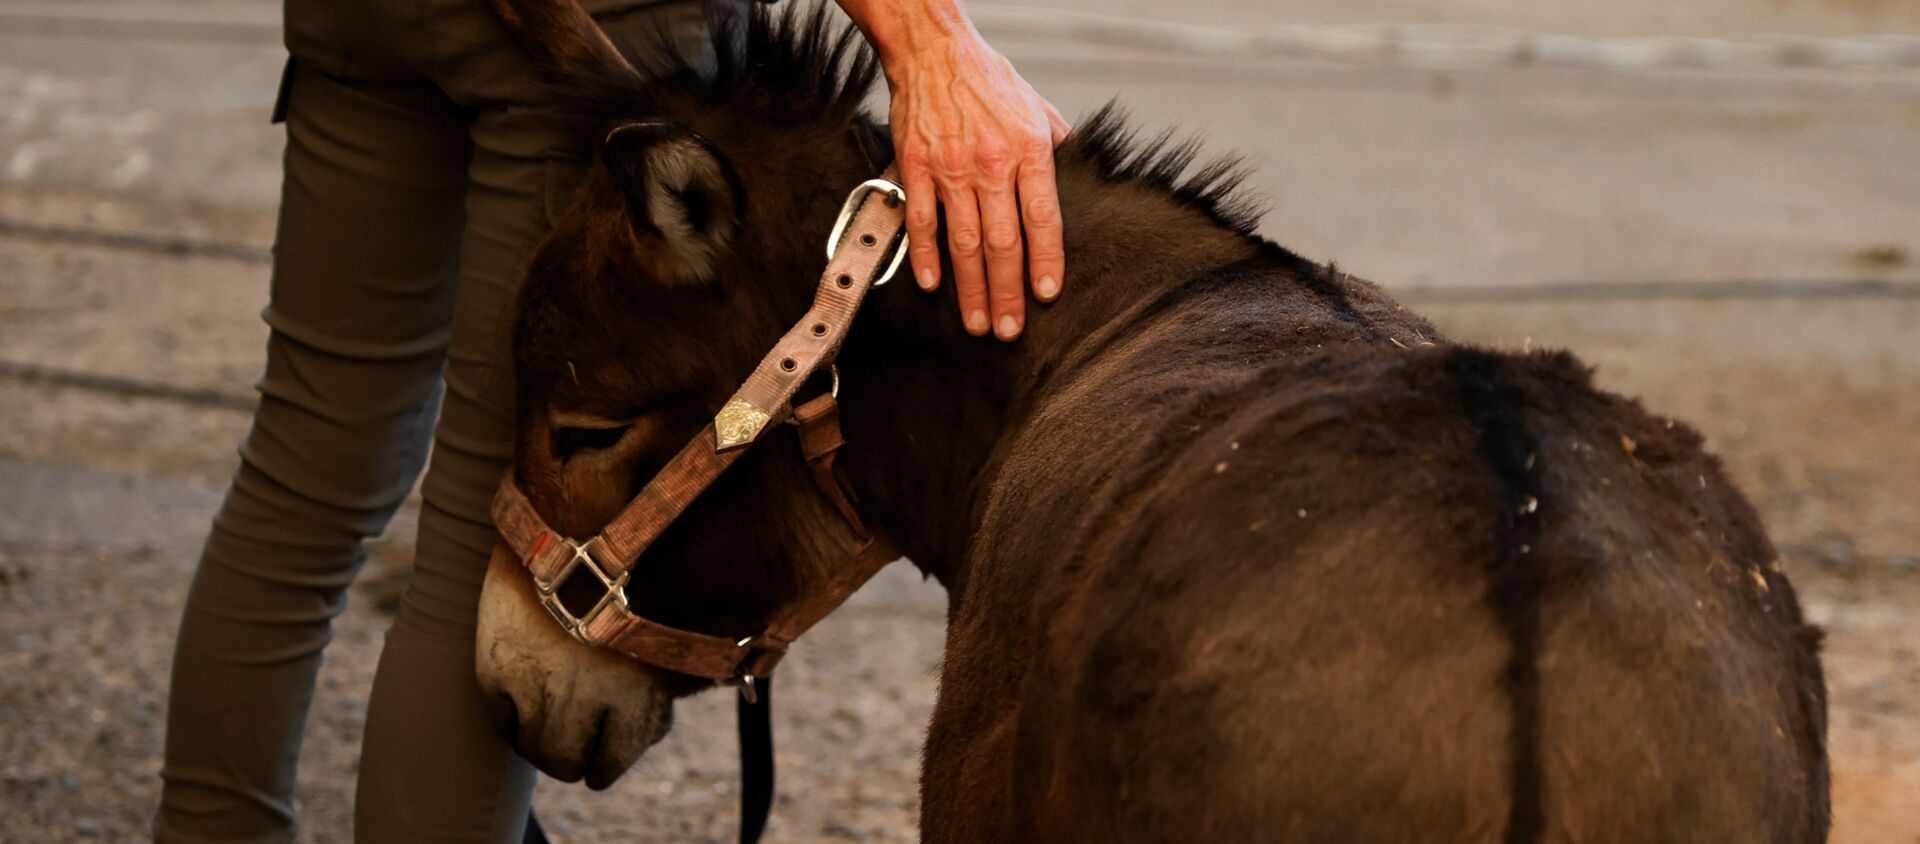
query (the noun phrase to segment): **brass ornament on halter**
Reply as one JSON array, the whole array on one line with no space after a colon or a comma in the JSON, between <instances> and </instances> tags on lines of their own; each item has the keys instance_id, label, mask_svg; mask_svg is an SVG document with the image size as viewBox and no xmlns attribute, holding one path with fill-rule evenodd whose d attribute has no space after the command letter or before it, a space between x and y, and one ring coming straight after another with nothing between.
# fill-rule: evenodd
<instances>
[{"instance_id":1,"label":"brass ornament on halter","mask_svg":"<svg viewBox=\"0 0 1920 844\"><path fill-rule=\"evenodd\" d=\"M714 419L716 438L716 450L723 451L749 444L755 440L771 417L767 412L741 399L733 399L728 402Z\"/></svg>"}]
</instances>

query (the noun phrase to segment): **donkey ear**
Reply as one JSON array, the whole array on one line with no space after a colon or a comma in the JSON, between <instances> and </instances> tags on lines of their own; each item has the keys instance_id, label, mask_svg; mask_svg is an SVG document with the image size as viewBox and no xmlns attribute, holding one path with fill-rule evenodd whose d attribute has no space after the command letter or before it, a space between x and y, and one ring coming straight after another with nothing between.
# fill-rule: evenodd
<instances>
[{"instance_id":1,"label":"donkey ear","mask_svg":"<svg viewBox=\"0 0 1920 844\"><path fill-rule=\"evenodd\" d=\"M635 232L645 243L642 251L658 279L671 284L706 283L713 279L720 251L728 245L741 220L741 193L737 178L723 156L709 141L683 126L665 123L634 123L617 127L608 135L601 159L626 197Z\"/></svg>"},{"instance_id":2,"label":"donkey ear","mask_svg":"<svg viewBox=\"0 0 1920 844\"><path fill-rule=\"evenodd\" d=\"M577 0L494 0L495 11L520 49L528 55L549 82L564 83L583 77L607 76L639 78L637 70L615 47Z\"/></svg>"}]
</instances>

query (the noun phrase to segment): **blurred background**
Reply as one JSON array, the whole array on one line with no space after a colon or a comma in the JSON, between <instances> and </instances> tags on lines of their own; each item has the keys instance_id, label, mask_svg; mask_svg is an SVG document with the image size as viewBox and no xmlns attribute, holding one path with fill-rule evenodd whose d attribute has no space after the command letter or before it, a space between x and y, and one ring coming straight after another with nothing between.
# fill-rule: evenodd
<instances>
[{"instance_id":1,"label":"blurred background","mask_svg":"<svg viewBox=\"0 0 1920 844\"><path fill-rule=\"evenodd\" d=\"M1920 1L1906 0L1190 0L1045 0L972 6L978 27L1070 118L1118 95L1144 126L1172 126L1249 157L1271 208L1263 232L1295 250L1384 284L1456 337L1509 347L1567 346L1598 367L1599 382L1700 427L1765 517L1814 620L1826 627L1837 843L1920 842ZM265 301L282 132L267 121L284 55L272 0L0 0L0 841L141 840L157 791L167 664L186 580L247 422L266 335L257 313ZM780 674L781 793L770 841L912 840L919 739L939 658L944 595L901 567L883 577L801 646ZM676 733L608 793L543 781L535 804L560 842L731 840L735 805L731 700L713 693L681 705ZM411 509L379 543L329 650L302 763L300 801L305 841L346 841L360 727L378 645L411 556Z\"/></svg>"}]
</instances>

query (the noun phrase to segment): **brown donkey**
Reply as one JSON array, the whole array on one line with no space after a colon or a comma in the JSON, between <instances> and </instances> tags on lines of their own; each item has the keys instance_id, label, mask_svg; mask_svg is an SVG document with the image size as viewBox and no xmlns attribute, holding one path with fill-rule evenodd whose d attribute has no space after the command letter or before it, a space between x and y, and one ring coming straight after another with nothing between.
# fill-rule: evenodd
<instances>
[{"instance_id":1,"label":"brown donkey","mask_svg":"<svg viewBox=\"0 0 1920 844\"><path fill-rule=\"evenodd\" d=\"M924 755L922 832L926 841L1819 842L1828 829L1824 694L1816 641L1753 511L1688 428L1593 387L1585 368L1565 353L1508 354L1452 343L1374 286L1260 239L1224 165L1185 178L1191 147L1135 140L1110 108L1086 120L1056 158L1074 282L1015 345L967 338L951 301L896 284L871 293L838 360L845 439L839 469L869 522L952 594L946 657ZM592 536L702 426L810 301L823 243L843 196L890 159L886 132L859 109L875 67L859 43L815 17L755 18L715 37L715 67L632 68L569 1L511 0L504 17L569 98L589 175L531 264L515 338L520 402L516 478L546 522L572 537ZM634 612L673 626L728 637L753 635L773 612L815 591L854 544L790 438L776 433L737 462L643 555L627 592ZM573 642L534 601L524 569L497 552L483 601L479 671L525 754L554 776L607 785L666 731L672 700L710 685Z\"/></svg>"}]
</instances>

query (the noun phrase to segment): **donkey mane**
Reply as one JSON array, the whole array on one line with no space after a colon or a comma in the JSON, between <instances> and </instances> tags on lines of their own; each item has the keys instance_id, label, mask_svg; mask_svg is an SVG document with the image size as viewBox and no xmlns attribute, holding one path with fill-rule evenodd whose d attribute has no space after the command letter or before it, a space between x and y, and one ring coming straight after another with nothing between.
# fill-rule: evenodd
<instances>
[{"instance_id":1,"label":"donkey mane","mask_svg":"<svg viewBox=\"0 0 1920 844\"><path fill-rule=\"evenodd\" d=\"M643 77L608 72L577 74L551 95L585 142L669 99L702 110L749 109L757 116L793 125L814 125L830 131L849 121L873 120L861 109L881 71L876 54L856 30L818 4L807 10L792 4L778 14L756 7L743 16L722 16L710 30L711 64L660 34L650 40L623 33L610 34L617 49L640 69ZM1198 210L1223 227L1252 239L1267 204L1244 189L1248 169L1241 155L1218 155L1195 167L1201 153L1201 140L1167 129L1144 139L1116 100L1109 100L1078 124L1060 154L1086 161L1106 183L1135 183L1156 190L1180 205Z\"/></svg>"},{"instance_id":2,"label":"donkey mane","mask_svg":"<svg viewBox=\"0 0 1920 844\"><path fill-rule=\"evenodd\" d=\"M555 97L577 117L596 126L633 117L635 107L658 102L663 95L704 108L747 107L760 116L788 123L832 125L854 118L881 71L877 56L853 27L839 25L821 4L805 10L791 4L778 15L757 7L744 15L722 13L709 29L708 49L691 53L664 32L648 37L623 31L609 34L617 49L642 72L640 77L609 73L573 79Z\"/></svg>"},{"instance_id":3,"label":"donkey mane","mask_svg":"<svg viewBox=\"0 0 1920 844\"><path fill-rule=\"evenodd\" d=\"M1216 222L1246 237L1257 237L1255 231L1267 208L1264 201L1251 195L1243 185L1250 172L1242 156L1232 153L1213 157L1197 169L1190 168L1201 152L1202 141L1196 137L1181 137L1172 129L1163 130L1143 143L1127 121L1127 111L1111 99L1075 128L1067 149L1095 165L1108 182L1138 182L1164 192L1178 202L1201 211Z\"/></svg>"}]
</instances>

